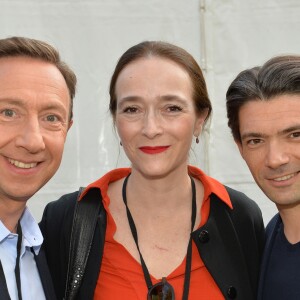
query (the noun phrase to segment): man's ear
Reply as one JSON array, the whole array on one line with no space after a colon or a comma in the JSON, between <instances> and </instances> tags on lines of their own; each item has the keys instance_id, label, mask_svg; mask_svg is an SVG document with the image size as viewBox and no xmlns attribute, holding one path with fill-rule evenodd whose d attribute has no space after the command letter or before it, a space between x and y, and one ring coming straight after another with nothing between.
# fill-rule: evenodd
<instances>
[{"instance_id":1,"label":"man's ear","mask_svg":"<svg viewBox=\"0 0 300 300\"><path fill-rule=\"evenodd\" d=\"M70 120L68 126L68 130L72 127L73 123L73 120Z\"/></svg>"},{"instance_id":2,"label":"man's ear","mask_svg":"<svg viewBox=\"0 0 300 300\"><path fill-rule=\"evenodd\" d=\"M243 146L241 141L237 140L235 140L235 142L237 146L242 157L243 157Z\"/></svg>"}]
</instances>

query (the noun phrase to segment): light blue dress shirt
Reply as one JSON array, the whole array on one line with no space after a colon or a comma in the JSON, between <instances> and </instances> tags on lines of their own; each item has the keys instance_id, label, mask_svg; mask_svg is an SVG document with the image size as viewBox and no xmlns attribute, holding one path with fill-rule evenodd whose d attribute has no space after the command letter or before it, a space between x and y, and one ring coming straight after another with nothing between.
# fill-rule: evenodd
<instances>
[{"instance_id":1,"label":"light blue dress shirt","mask_svg":"<svg viewBox=\"0 0 300 300\"><path fill-rule=\"evenodd\" d=\"M22 296L23 300L44 300L45 296L39 274L34 257L34 255L31 251L31 247L36 255L39 253L43 240L41 232L38 225L29 211L27 207L26 207L20 222L22 230L23 236L21 248L20 265L20 272ZM18 300L18 294L15 276L15 266L17 254L17 246L18 234L11 233L0 220L0 258L3 268L9 293L12 300Z\"/></svg>"}]
</instances>

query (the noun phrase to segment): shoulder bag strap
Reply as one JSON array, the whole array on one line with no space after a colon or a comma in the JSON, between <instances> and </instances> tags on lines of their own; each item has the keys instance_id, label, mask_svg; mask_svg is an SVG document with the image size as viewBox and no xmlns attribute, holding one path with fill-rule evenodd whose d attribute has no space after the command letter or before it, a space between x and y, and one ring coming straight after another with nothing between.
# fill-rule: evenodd
<instances>
[{"instance_id":1,"label":"shoulder bag strap","mask_svg":"<svg viewBox=\"0 0 300 300\"><path fill-rule=\"evenodd\" d=\"M66 285L65 300L71 300L75 299L82 281L90 250L93 238L95 228L101 205L102 199L98 197L84 197L81 201L77 201L84 189L81 187L79 191L75 208L71 233L67 279Z\"/></svg>"}]
</instances>

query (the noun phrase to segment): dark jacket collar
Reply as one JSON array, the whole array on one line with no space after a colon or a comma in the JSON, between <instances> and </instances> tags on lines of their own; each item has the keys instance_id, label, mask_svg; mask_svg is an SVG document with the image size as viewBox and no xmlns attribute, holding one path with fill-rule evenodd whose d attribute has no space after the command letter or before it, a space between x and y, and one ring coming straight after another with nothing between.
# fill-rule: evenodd
<instances>
[{"instance_id":1,"label":"dark jacket collar","mask_svg":"<svg viewBox=\"0 0 300 300\"><path fill-rule=\"evenodd\" d=\"M46 299L49 300L55 300L57 299L55 294L51 276L48 267L43 247L40 250L38 255L34 254L36 263L40 276L45 295Z\"/></svg>"}]
</instances>

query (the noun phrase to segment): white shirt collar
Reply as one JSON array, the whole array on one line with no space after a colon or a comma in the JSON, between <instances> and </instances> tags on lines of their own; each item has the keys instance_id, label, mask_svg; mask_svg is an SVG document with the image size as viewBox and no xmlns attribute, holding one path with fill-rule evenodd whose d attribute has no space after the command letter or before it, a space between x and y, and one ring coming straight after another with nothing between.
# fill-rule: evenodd
<instances>
[{"instance_id":1,"label":"white shirt collar","mask_svg":"<svg viewBox=\"0 0 300 300\"><path fill-rule=\"evenodd\" d=\"M43 237L39 227L37 223L31 214L28 208L26 207L22 215L20 223L21 225L23 237L23 242L25 247L32 247L35 252L36 256L39 253L41 246L43 242ZM4 225L0 219L0 242L1 242L11 234L11 233Z\"/></svg>"},{"instance_id":2,"label":"white shirt collar","mask_svg":"<svg viewBox=\"0 0 300 300\"><path fill-rule=\"evenodd\" d=\"M12 234L11 233L5 226L0 219L0 244L8 235Z\"/></svg>"}]
</instances>

